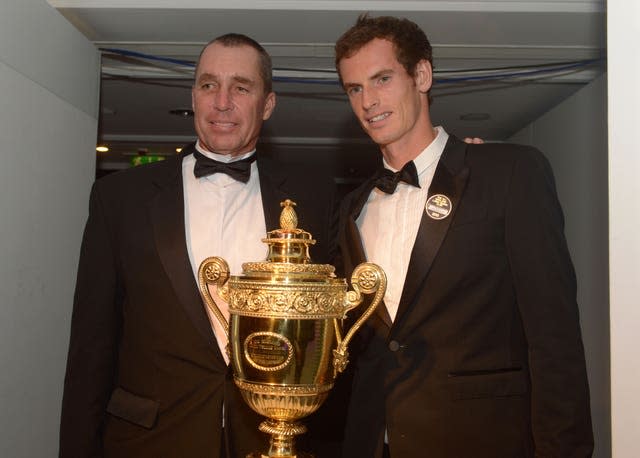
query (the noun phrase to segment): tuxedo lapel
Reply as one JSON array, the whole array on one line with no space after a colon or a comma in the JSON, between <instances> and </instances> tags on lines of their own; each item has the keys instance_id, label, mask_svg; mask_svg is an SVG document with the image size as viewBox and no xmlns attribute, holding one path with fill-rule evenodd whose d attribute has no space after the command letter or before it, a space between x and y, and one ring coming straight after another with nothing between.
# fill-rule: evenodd
<instances>
[{"instance_id":1,"label":"tuxedo lapel","mask_svg":"<svg viewBox=\"0 0 640 458\"><path fill-rule=\"evenodd\" d=\"M466 144L451 135L436 169L435 174L428 192L428 199L437 194L446 196L451 202L451 207L449 215L442 219L432 219L424 210L412 252L395 323L400 321L424 282L428 274L448 231L467 183L469 172L464 163Z\"/></svg>"},{"instance_id":2,"label":"tuxedo lapel","mask_svg":"<svg viewBox=\"0 0 640 458\"><path fill-rule=\"evenodd\" d=\"M158 193L149 203L149 209L157 251L166 273L181 303L194 326L215 352L224 364L224 361L220 353L198 289L197 283L193 275L191 264L188 256L185 232L184 217L184 195L182 181L182 171L181 167L183 154L176 162L176 167L171 169L166 175L156 180L156 184L159 188Z\"/></svg>"},{"instance_id":3,"label":"tuxedo lapel","mask_svg":"<svg viewBox=\"0 0 640 458\"><path fill-rule=\"evenodd\" d=\"M260 189L265 220L266 231L270 231L280 227L279 218L281 210L280 203L293 196L288 194L286 186L287 178L286 172L268 159L262 157L260 153L256 153L260 184Z\"/></svg>"}]
</instances>

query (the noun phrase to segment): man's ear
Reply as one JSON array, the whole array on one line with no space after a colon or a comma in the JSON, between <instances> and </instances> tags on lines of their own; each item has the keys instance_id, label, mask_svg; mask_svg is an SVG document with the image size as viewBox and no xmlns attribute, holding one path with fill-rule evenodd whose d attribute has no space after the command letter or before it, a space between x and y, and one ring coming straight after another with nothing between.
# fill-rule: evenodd
<instances>
[{"instance_id":1,"label":"man's ear","mask_svg":"<svg viewBox=\"0 0 640 458\"><path fill-rule=\"evenodd\" d=\"M414 77L418 90L423 93L427 93L431 88L433 80L432 68L431 63L424 59L417 63L415 68Z\"/></svg>"},{"instance_id":2,"label":"man's ear","mask_svg":"<svg viewBox=\"0 0 640 458\"><path fill-rule=\"evenodd\" d=\"M276 105L276 95L274 92L270 92L267 96L265 102L262 119L265 121L270 118L271 115Z\"/></svg>"}]
</instances>

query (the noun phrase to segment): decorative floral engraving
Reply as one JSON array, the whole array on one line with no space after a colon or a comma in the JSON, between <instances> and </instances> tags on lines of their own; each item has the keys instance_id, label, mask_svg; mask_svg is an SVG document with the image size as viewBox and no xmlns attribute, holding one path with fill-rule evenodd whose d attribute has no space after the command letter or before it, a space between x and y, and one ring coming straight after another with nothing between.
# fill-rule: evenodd
<instances>
[{"instance_id":1,"label":"decorative floral engraving","mask_svg":"<svg viewBox=\"0 0 640 458\"><path fill-rule=\"evenodd\" d=\"M287 396L296 395L300 395L304 396L309 395L315 395L327 392L333 387L333 383L327 384L301 385L268 385L248 382L236 377L234 379L236 385L242 390L255 394L260 394L276 396L281 395Z\"/></svg>"},{"instance_id":2,"label":"decorative floral engraving","mask_svg":"<svg viewBox=\"0 0 640 458\"><path fill-rule=\"evenodd\" d=\"M242 264L243 270L245 273L250 272L285 273L303 273L329 276L336 270L332 265L324 264L301 264L278 262L248 262Z\"/></svg>"},{"instance_id":3,"label":"decorative floral engraving","mask_svg":"<svg viewBox=\"0 0 640 458\"><path fill-rule=\"evenodd\" d=\"M293 297L293 308L297 311L302 313L306 313L312 311L317 306L316 302L317 298L307 294L301 293L303 294L295 294Z\"/></svg>"},{"instance_id":4,"label":"decorative floral engraving","mask_svg":"<svg viewBox=\"0 0 640 458\"><path fill-rule=\"evenodd\" d=\"M220 265L216 263L211 263L206 266L206 267L204 271L204 274L206 278L209 282L215 282L220 276L221 272Z\"/></svg>"},{"instance_id":5,"label":"decorative floral engraving","mask_svg":"<svg viewBox=\"0 0 640 458\"><path fill-rule=\"evenodd\" d=\"M360 275L358 281L362 288L366 290L373 289L378 280L378 277L374 271L364 270Z\"/></svg>"},{"instance_id":6,"label":"decorative floral engraving","mask_svg":"<svg viewBox=\"0 0 640 458\"><path fill-rule=\"evenodd\" d=\"M239 291L231 296L232 303L236 306L239 302L245 304L248 310L253 311L259 311L264 309L267 301L267 297L260 292L241 292Z\"/></svg>"},{"instance_id":7,"label":"decorative floral engraving","mask_svg":"<svg viewBox=\"0 0 640 458\"><path fill-rule=\"evenodd\" d=\"M345 286L339 285L321 286L316 285L302 290L298 288L266 287L254 284L252 289L231 289L231 296L229 300L230 311L241 315L262 316L281 316L293 318L322 318L341 317L344 313L344 302Z\"/></svg>"}]
</instances>

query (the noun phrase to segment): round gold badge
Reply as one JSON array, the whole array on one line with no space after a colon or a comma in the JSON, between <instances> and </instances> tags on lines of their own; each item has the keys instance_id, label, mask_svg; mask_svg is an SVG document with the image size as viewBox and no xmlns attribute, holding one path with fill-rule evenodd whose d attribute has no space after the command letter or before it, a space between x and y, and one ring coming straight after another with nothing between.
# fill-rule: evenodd
<instances>
[{"instance_id":1,"label":"round gold badge","mask_svg":"<svg viewBox=\"0 0 640 458\"><path fill-rule=\"evenodd\" d=\"M435 220L441 220L445 218L450 214L452 209L452 205L451 201L447 196L440 194L436 194L429 197L427 201L425 206L425 210L428 216Z\"/></svg>"}]
</instances>

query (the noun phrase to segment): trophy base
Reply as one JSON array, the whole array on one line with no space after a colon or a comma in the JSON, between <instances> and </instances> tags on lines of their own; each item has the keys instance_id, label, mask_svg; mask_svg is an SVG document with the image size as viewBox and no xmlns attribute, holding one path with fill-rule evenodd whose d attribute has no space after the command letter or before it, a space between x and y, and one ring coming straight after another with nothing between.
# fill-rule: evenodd
<instances>
[{"instance_id":1,"label":"trophy base","mask_svg":"<svg viewBox=\"0 0 640 458\"><path fill-rule=\"evenodd\" d=\"M308 430L304 425L295 421L277 420L268 418L260 424L259 430L270 435L270 439L269 450L266 454L255 452L247 456L247 458L315 458L310 454L297 451L294 445L294 436L302 434Z\"/></svg>"}]
</instances>

